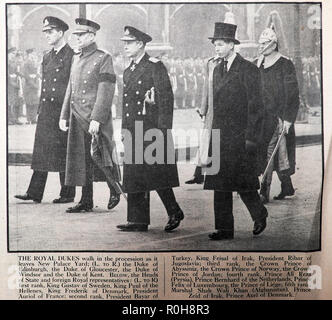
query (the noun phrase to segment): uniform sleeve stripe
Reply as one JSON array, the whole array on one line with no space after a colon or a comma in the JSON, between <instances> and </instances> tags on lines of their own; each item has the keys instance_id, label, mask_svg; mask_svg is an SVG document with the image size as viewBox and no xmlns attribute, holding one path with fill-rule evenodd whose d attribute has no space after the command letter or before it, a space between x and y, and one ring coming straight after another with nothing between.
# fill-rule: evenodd
<instances>
[{"instance_id":1,"label":"uniform sleeve stripe","mask_svg":"<svg viewBox=\"0 0 332 320\"><path fill-rule=\"evenodd\" d=\"M108 82L106 81L113 83L117 82L116 81L116 77L115 74L104 73L100 73L102 74L99 74L99 82Z\"/></svg>"}]
</instances>

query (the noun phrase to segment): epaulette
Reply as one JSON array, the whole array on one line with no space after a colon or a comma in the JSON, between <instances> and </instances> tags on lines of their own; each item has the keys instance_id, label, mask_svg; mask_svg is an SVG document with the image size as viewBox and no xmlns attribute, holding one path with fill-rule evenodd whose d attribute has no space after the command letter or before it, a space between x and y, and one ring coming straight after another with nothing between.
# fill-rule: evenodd
<instances>
[{"instance_id":1,"label":"epaulette","mask_svg":"<svg viewBox=\"0 0 332 320\"><path fill-rule=\"evenodd\" d=\"M286 58L284 59L290 60L290 58L284 55L281 55L281 57Z\"/></svg>"},{"instance_id":2,"label":"epaulette","mask_svg":"<svg viewBox=\"0 0 332 320\"><path fill-rule=\"evenodd\" d=\"M207 62L208 60L208 62L214 59L216 57L214 56L209 58L208 58Z\"/></svg>"},{"instance_id":3,"label":"epaulette","mask_svg":"<svg viewBox=\"0 0 332 320\"><path fill-rule=\"evenodd\" d=\"M160 60L154 57L150 57L149 60L150 61L154 63L160 62Z\"/></svg>"}]
</instances>

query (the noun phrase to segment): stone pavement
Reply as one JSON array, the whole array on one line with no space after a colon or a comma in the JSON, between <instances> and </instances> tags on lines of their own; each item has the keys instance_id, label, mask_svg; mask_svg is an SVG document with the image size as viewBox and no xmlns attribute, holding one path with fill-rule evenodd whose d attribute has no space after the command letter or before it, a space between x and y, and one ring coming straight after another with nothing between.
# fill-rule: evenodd
<instances>
[{"instance_id":1,"label":"stone pavement","mask_svg":"<svg viewBox=\"0 0 332 320\"><path fill-rule=\"evenodd\" d=\"M236 193L234 195L235 239L224 241L210 241L207 236L214 228L213 201L213 192L202 190L202 185L189 186L183 183L193 175L194 165L189 163L178 163L180 187L175 188L176 197L185 214L185 218L178 229L171 233L165 233L163 229L167 221L166 212L155 192L151 192L151 224L148 232L125 233L116 229L117 224L126 222L126 201L122 198L118 206L111 211L107 211L108 191L105 183L94 183L94 213L68 214L64 210L71 205L66 204L58 205L52 204L52 200L58 196L59 188L58 174L51 173L47 182L44 198L41 204L20 201L14 198L14 194L26 192L32 172L28 166L8 166L9 224L9 250L14 251L173 251L273 251L314 250L320 247L320 197L322 178L322 150L320 145L297 148L297 171L293 177L294 185L297 189L294 197L280 201L272 201L266 206L269 212L268 225L265 231L257 237L253 237L252 232L253 224L246 209ZM271 192L272 196L279 193L280 186L275 175ZM80 188L77 188L76 202L80 197Z\"/></svg>"}]
</instances>

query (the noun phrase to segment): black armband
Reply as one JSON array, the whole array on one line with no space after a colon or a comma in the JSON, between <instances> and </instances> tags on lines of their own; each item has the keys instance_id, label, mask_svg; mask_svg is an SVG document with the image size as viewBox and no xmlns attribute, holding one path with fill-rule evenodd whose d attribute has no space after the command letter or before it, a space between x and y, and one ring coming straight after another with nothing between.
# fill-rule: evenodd
<instances>
[{"instance_id":1,"label":"black armband","mask_svg":"<svg viewBox=\"0 0 332 320\"><path fill-rule=\"evenodd\" d=\"M104 73L100 73L102 74L99 74L99 82L109 82L114 83L116 82L116 78L115 74Z\"/></svg>"}]
</instances>

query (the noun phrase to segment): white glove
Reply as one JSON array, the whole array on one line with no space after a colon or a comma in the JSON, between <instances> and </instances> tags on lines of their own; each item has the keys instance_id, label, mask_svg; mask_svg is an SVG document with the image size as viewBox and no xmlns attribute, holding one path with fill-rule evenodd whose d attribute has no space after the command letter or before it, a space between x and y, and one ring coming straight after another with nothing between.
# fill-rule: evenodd
<instances>
[{"instance_id":1,"label":"white glove","mask_svg":"<svg viewBox=\"0 0 332 320\"><path fill-rule=\"evenodd\" d=\"M95 137L98 135L100 124L98 121L92 120L91 121L89 126L89 130L88 130L91 135Z\"/></svg>"},{"instance_id":2,"label":"white glove","mask_svg":"<svg viewBox=\"0 0 332 320\"><path fill-rule=\"evenodd\" d=\"M68 130L67 121L68 120L60 119L59 122L59 126L60 130L65 131L67 131Z\"/></svg>"},{"instance_id":3,"label":"white glove","mask_svg":"<svg viewBox=\"0 0 332 320\"><path fill-rule=\"evenodd\" d=\"M283 129L284 129L286 134L288 134L290 128L292 124L292 123L285 120L283 122Z\"/></svg>"}]
</instances>

